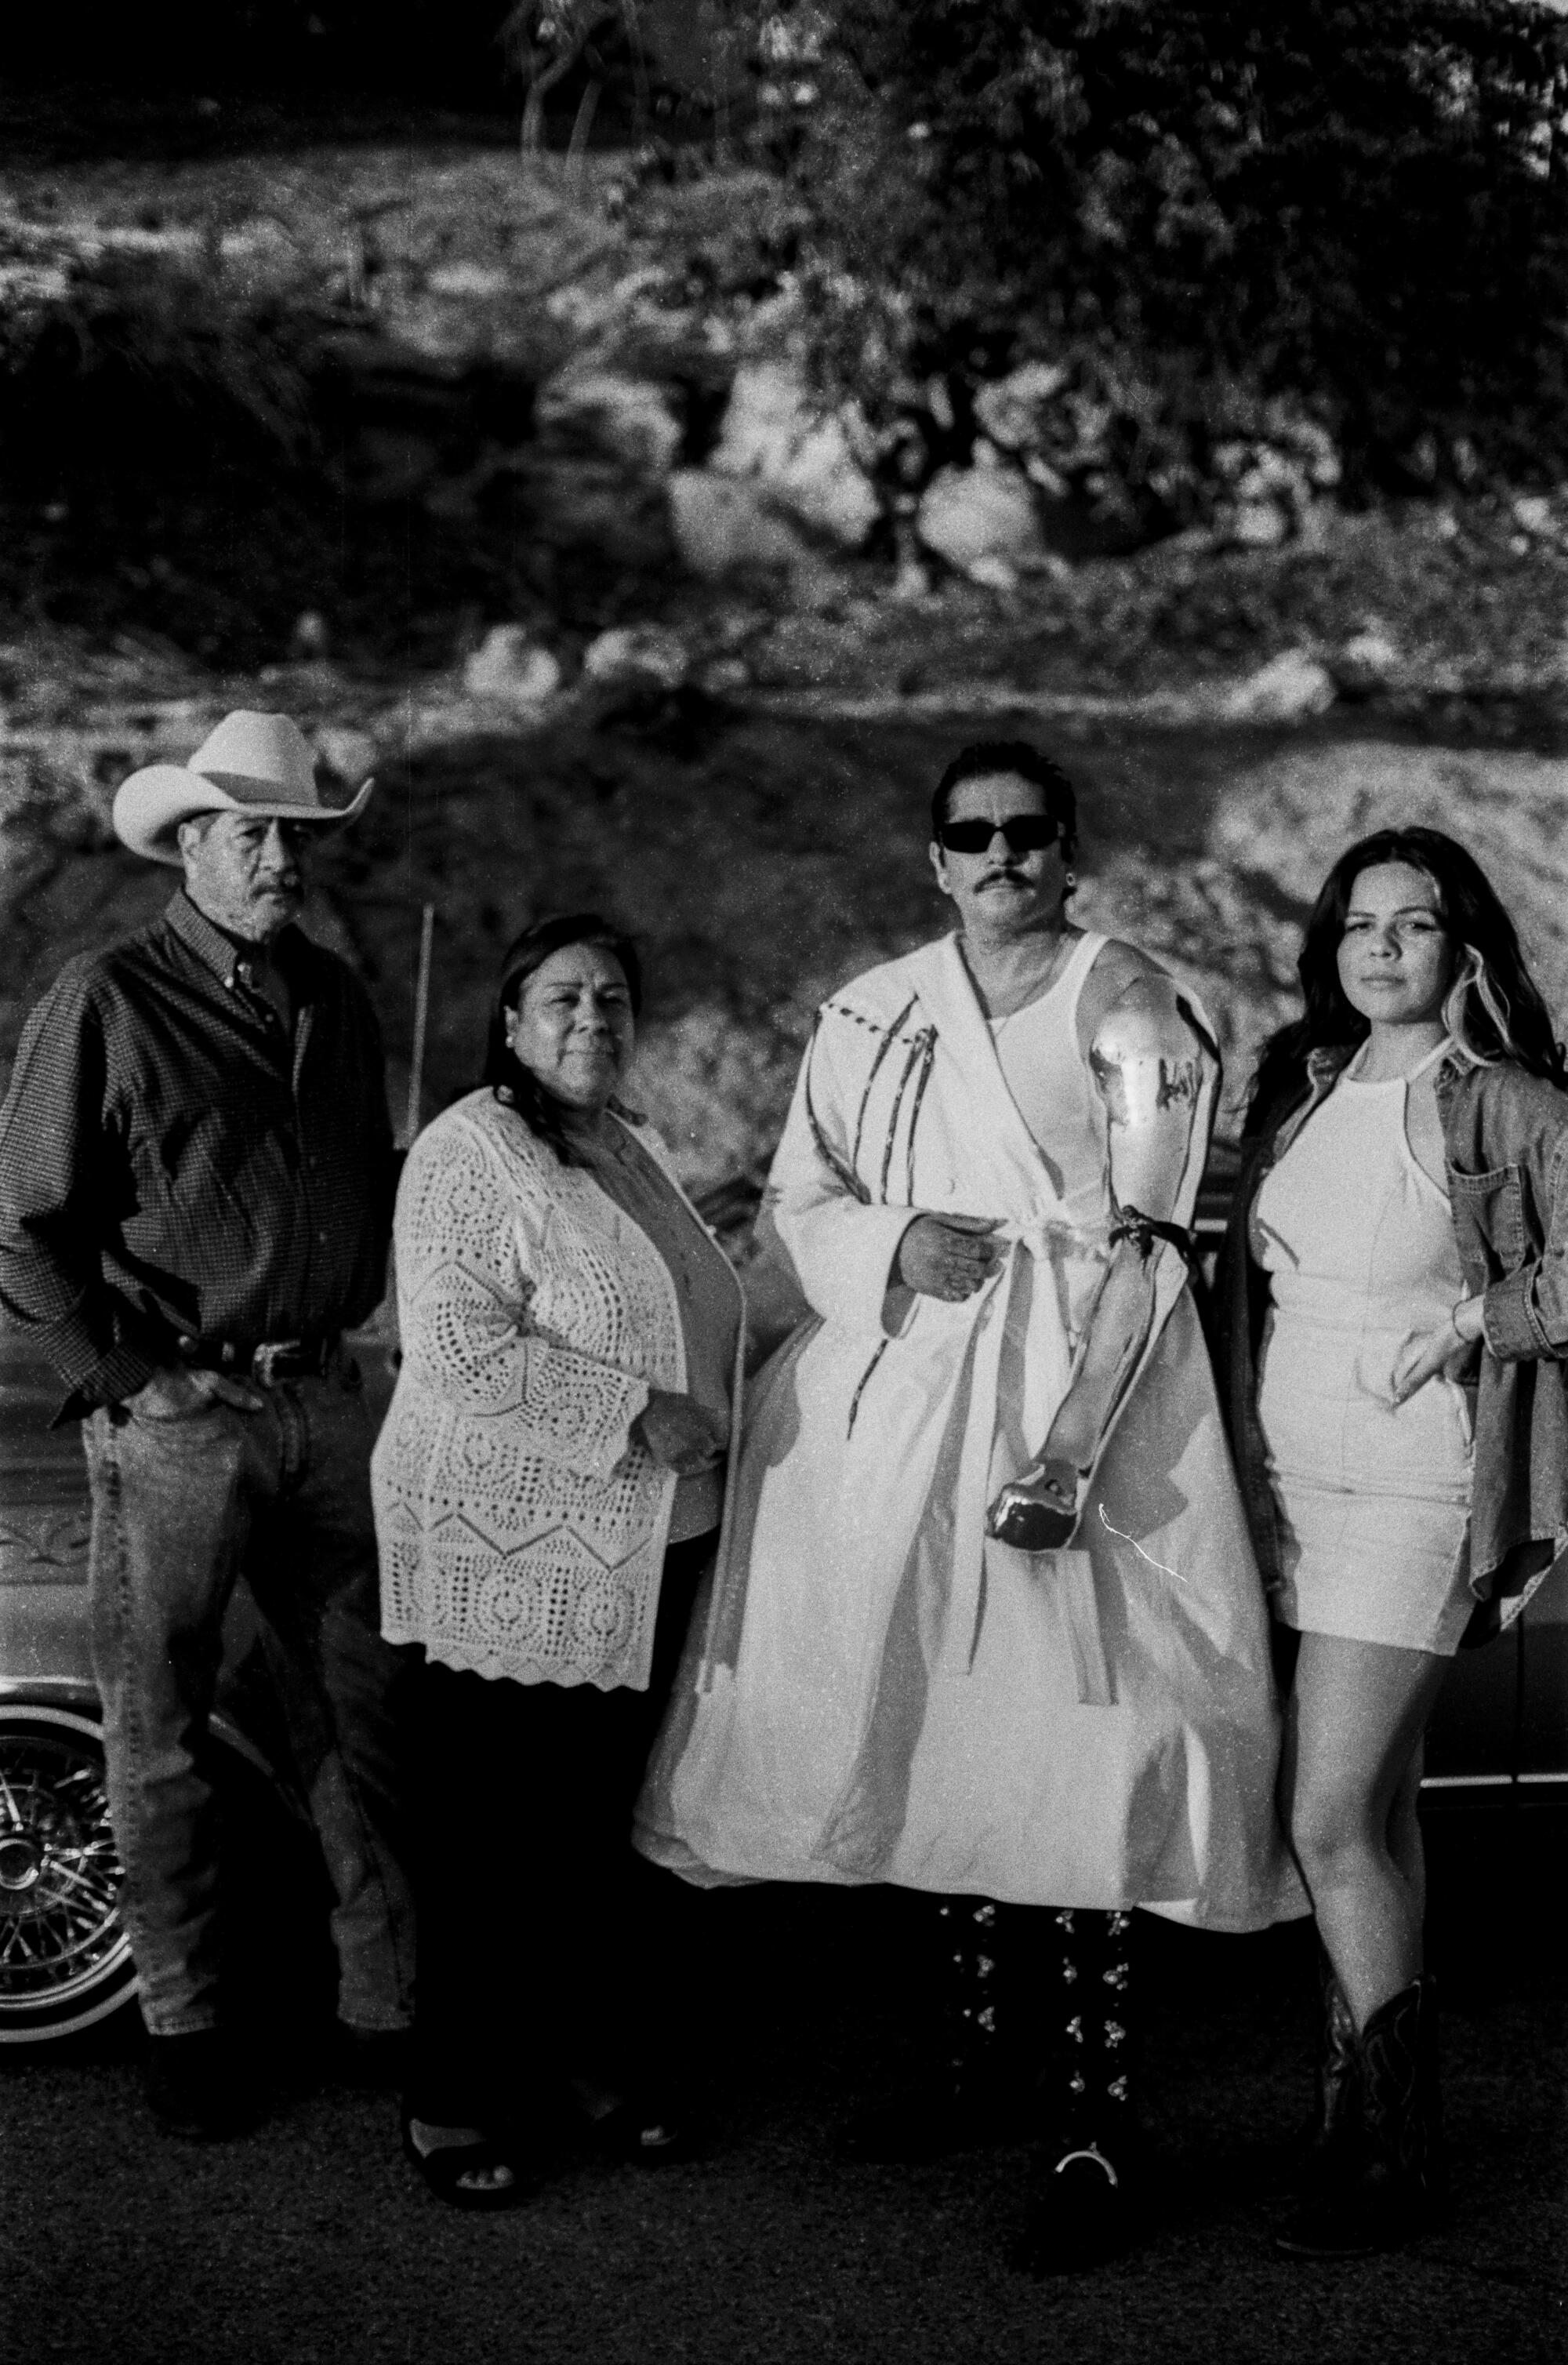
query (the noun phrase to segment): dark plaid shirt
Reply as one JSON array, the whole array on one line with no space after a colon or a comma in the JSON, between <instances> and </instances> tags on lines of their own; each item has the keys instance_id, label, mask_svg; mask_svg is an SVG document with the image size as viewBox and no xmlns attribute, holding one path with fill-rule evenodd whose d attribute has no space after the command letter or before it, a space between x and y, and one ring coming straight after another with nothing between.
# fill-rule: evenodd
<instances>
[{"instance_id":1,"label":"dark plaid shirt","mask_svg":"<svg viewBox=\"0 0 1568 2365\"><path fill-rule=\"evenodd\" d=\"M28 1331L73 1391L65 1410L75 1415L134 1393L155 1369L178 1360L182 1341L316 1339L367 1317L381 1295L395 1175L379 1031L365 992L343 963L291 927L271 947L294 1004L292 1036L264 997L248 984L243 953L180 892L162 918L106 952L73 960L27 1021L0 1123L0 1311Z\"/></svg>"}]
</instances>

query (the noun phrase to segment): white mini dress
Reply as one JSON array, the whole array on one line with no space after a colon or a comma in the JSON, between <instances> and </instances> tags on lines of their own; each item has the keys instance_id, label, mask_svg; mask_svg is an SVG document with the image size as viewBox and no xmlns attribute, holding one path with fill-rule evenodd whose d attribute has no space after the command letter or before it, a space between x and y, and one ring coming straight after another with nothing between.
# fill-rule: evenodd
<instances>
[{"instance_id":1,"label":"white mini dress","mask_svg":"<svg viewBox=\"0 0 1568 2365\"><path fill-rule=\"evenodd\" d=\"M1295 1629L1451 1655L1475 1605L1467 1583L1473 1427L1467 1389L1439 1374L1396 1407L1392 1377L1399 1351L1412 1336L1440 1328L1465 1290L1448 1197L1415 1158L1406 1133L1407 1079L1368 1083L1344 1074L1266 1176L1252 1213L1252 1253L1270 1275L1272 1301L1260 1357L1260 1417L1280 1513L1283 1579L1272 1596L1275 1617Z\"/></svg>"}]
</instances>

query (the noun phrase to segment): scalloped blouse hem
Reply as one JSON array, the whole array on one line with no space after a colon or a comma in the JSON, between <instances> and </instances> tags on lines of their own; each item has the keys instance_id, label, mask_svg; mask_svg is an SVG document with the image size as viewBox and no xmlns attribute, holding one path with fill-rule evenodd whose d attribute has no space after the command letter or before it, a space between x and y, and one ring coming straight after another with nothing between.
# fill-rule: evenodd
<instances>
[{"instance_id":1,"label":"scalloped blouse hem","mask_svg":"<svg viewBox=\"0 0 1568 2365\"><path fill-rule=\"evenodd\" d=\"M496 1653L468 1648L449 1640L434 1638L413 1627L383 1623L383 1638L393 1644L413 1644L422 1649L429 1660L460 1672L471 1672L488 1681L506 1679L526 1686L548 1683L566 1688L588 1686L604 1691L619 1688L647 1689L647 1672L637 1679L616 1670L591 1672L571 1663L507 1659Z\"/></svg>"}]
</instances>

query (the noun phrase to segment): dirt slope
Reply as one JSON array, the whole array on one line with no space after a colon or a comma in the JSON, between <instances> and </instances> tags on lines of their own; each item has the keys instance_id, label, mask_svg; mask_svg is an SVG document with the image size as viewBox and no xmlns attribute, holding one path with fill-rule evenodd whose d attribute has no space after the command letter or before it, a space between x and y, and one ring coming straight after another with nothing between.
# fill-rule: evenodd
<instances>
[{"instance_id":1,"label":"dirt slope","mask_svg":"<svg viewBox=\"0 0 1568 2365\"><path fill-rule=\"evenodd\" d=\"M427 1068L427 1116L473 1073L498 956L515 929L546 910L599 905L630 925L646 946L651 987L638 1088L699 1181L759 1170L771 1150L814 1003L837 981L947 924L925 861L926 802L936 769L968 735L1007 728L1006 719L794 721L682 701L616 716L573 709L544 728L522 729L470 700L434 709L384 707L346 740L323 720L323 745L381 781L364 822L321 849L310 925L362 966L382 1011L399 1104L407 1071L420 905L437 905L435 982ZM1568 1008L1568 763L1556 755L1369 736L1333 718L1309 731L1161 731L1101 718L1047 732L1080 784L1084 823L1079 918L1140 941L1191 977L1215 1013L1239 1087L1257 1040L1291 1011L1299 927L1327 864L1347 839L1390 820L1436 821L1471 843L1511 902L1554 1006ZM158 907L174 880L127 855L106 826L113 785L141 754L132 715L120 734L56 729L15 760L0 807L0 1056L8 1062L24 1010L63 958L138 923ZM177 705L143 715L142 747L185 753L207 727L207 708ZM299 679L251 686L250 694L309 712Z\"/></svg>"}]
</instances>

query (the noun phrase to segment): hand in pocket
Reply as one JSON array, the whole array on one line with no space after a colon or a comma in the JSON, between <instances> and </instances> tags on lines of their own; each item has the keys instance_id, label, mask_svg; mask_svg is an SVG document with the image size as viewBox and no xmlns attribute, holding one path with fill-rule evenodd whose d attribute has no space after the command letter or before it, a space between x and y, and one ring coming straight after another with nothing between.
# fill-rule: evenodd
<instances>
[{"instance_id":1,"label":"hand in pocket","mask_svg":"<svg viewBox=\"0 0 1568 2365\"><path fill-rule=\"evenodd\" d=\"M1437 1375L1457 1378L1469 1355L1470 1343L1462 1338L1450 1320L1437 1330L1412 1334L1396 1354L1393 1371L1393 1401L1396 1407L1406 1403L1418 1389Z\"/></svg>"},{"instance_id":2,"label":"hand in pocket","mask_svg":"<svg viewBox=\"0 0 1568 2365\"><path fill-rule=\"evenodd\" d=\"M190 1419L222 1401L250 1414L261 1410L264 1400L258 1392L218 1373L180 1365L155 1371L140 1390L125 1400L126 1409L139 1421L171 1423Z\"/></svg>"}]
</instances>

